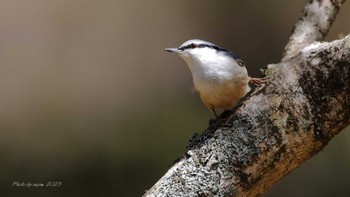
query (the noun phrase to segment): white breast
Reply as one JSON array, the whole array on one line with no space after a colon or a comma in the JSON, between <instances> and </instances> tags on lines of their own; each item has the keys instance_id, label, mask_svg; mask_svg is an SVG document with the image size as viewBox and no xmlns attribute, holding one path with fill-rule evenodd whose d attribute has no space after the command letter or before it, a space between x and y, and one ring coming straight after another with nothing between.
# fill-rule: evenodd
<instances>
[{"instance_id":1,"label":"white breast","mask_svg":"<svg viewBox=\"0 0 350 197\"><path fill-rule=\"evenodd\" d=\"M248 77L246 68L244 66L240 66L232 57L225 56L209 48L201 48L199 49L192 50L190 55L183 57L190 69L192 74L195 85L199 89L202 83L209 83L204 86L212 84L214 85L225 84L234 80L240 80Z\"/></svg>"}]
</instances>

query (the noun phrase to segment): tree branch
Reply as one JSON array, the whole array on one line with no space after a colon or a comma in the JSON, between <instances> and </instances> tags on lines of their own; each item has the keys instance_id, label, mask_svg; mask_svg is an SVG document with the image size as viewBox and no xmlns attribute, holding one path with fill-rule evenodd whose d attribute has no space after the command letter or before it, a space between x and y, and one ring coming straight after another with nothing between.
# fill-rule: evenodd
<instances>
[{"instance_id":1,"label":"tree branch","mask_svg":"<svg viewBox=\"0 0 350 197\"><path fill-rule=\"evenodd\" d=\"M291 35L288 43L285 48L285 51L283 57L283 61L288 59L296 55L301 49L315 41L321 41L325 37L329 30L341 6L346 0L310 0L304 8L303 15L295 25Z\"/></svg>"},{"instance_id":2,"label":"tree branch","mask_svg":"<svg viewBox=\"0 0 350 197\"><path fill-rule=\"evenodd\" d=\"M283 62L269 65L265 73L270 79L269 83L256 89L226 120L213 124L201 134L193 137L185 155L176 162L169 170L144 196L258 196L271 187L274 183L317 153L327 144L330 139L350 124L350 36L328 43L312 42L323 38L324 33L317 37L317 31L327 32L333 19L343 1L317 0L309 2L304 10L303 20L323 17L305 17L310 15L307 10L317 15L323 12L329 13L328 19L323 18L320 22L328 21L326 26L320 24L316 30L310 30L308 25L301 25L299 20L286 48L286 54ZM320 12L313 8L315 3L319 3ZM335 13L334 1L339 3ZM308 45L298 41L304 40ZM306 34L302 33L304 27ZM318 24L314 20L312 24Z\"/></svg>"}]
</instances>

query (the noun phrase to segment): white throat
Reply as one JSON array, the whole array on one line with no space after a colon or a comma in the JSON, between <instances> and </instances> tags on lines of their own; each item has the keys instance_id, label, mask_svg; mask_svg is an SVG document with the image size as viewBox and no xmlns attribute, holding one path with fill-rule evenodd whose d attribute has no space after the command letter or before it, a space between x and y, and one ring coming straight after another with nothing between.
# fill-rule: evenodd
<instances>
[{"instance_id":1,"label":"white throat","mask_svg":"<svg viewBox=\"0 0 350 197\"><path fill-rule=\"evenodd\" d=\"M221 53L209 48L198 48L182 54L180 55L188 65L190 69L195 83L199 81L202 82L208 81L209 82L213 82L221 84L222 83L226 83L230 81L234 78L239 78L247 76L247 71L244 66L239 65L232 57L228 57Z\"/></svg>"}]
</instances>

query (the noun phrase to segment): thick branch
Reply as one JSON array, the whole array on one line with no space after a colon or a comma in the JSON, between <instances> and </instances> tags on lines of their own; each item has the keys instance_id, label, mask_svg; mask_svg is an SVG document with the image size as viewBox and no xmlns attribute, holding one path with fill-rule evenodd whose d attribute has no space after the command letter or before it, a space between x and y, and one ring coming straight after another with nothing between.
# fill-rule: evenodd
<instances>
[{"instance_id":1,"label":"thick branch","mask_svg":"<svg viewBox=\"0 0 350 197\"><path fill-rule=\"evenodd\" d=\"M282 60L286 60L296 55L301 49L310 44L316 41L322 41L324 37L328 32L341 6L346 0L310 0L303 10L303 15L295 25L289 41L285 48L285 51Z\"/></svg>"},{"instance_id":2,"label":"thick branch","mask_svg":"<svg viewBox=\"0 0 350 197\"><path fill-rule=\"evenodd\" d=\"M275 182L321 150L328 142L332 138L344 128L350 124L350 36L328 43L313 42L322 40L329 29L340 7L344 0L311 0L305 7L303 16L295 26L281 63L269 65L266 73L271 81L258 89L224 121L213 124L202 134L194 136L185 154L144 196L257 196L272 186Z\"/></svg>"},{"instance_id":3,"label":"thick branch","mask_svg":"<svg viewBox=\"0 0 350 197\"><path fill-rule=\"evenodd\" d=\"M240 106L226 121L212 125L204 133L193 138L185 156L179 161L147 192L144 196L256 196L262 193L278 180L322 149L328 141L344 128L350 124L350 35L343 39L328 43L317 43L302 50L299 55L288 61L269 66L268 73L273 73L271 82L265 86L258 88L253 95Z\"/></svg>"}]
</instances>

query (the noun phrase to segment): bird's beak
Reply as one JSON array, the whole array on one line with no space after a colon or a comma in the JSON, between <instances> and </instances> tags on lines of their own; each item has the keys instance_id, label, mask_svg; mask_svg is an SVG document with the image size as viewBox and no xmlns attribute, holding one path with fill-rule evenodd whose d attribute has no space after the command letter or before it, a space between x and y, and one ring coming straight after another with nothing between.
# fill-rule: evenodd
<instances>
[{"instance_id":1,"label":"bird's beak","mask_svg":"<svg viewBox=\"0 0 350 197\"><path fill-rule=\"evenodd\" d=\"M182 51L177 48L165 48L165 51L175 53L179 53Z\"/></svg>"}]
</instances>

